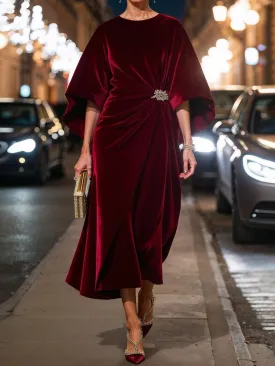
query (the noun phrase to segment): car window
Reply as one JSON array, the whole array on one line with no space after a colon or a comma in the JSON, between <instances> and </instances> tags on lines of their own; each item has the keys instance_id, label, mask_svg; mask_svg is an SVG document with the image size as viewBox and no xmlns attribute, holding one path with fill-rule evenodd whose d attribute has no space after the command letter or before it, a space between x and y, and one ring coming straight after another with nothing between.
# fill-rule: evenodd
<instances>
[{"instance_id":1,"label":"car window","mask_svg":"<svg viewBox=\"0 0 275 366\"><path fill-rule=\"evenodd\" d=\"M251 119L249 129L250 134L275 134L275 95L265 95L263 96L258 96L255 100L253 105Z\"/></svg>"},{"instance_id":2,"label":"car window","mask_svg":"<svg viewBox=\"0 0 275 366\"><path fill-rule=\"evenodd\" d=\"M244 94L241 98L238 105L231 115L230 118L236 122L238 126L238 127L242 127L246 114L249 100L249 96L246 94Z\"/></svg>"},{"instance_id":3,"label":"car window","mask_svg":"<svg viewBox=\"0 0 275 366\"><path fill-rule=\"evenodd\" d=\"M43 119L48 119L49 117L46 109L44 105L42 104L41 103L38 107L39 113L40 118Z\"/></svg>"},{"instance_id":4,"label":"car window","mask_svg":"<svg viewBox=\"0 0 275 366\"><path fill-rule=\"evenodd\" d=\"M23 103L0 103L0 125L3 126L32 126L36 125L37 120L37 116L35 106L31 104Z\"/></svg>"},{"instance_id":5,"label":"car window","mask_svg":"<svg viewBox=\"0 0 275 366\"><path fill-rule=\"evenodd\" d=\"M217 119L224 118L228 118L233 105L242 92L243 91L233 90L214 90L216 91L212 91L212 93L214 100L215 104L216 116Z\"/></svg>"}]
</instances>

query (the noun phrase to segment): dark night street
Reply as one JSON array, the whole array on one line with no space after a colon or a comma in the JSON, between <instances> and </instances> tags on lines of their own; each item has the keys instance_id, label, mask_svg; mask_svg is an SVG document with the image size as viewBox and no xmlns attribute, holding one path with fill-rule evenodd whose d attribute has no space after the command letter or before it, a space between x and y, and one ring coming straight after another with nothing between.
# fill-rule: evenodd
<instances>
[{"instance_id":1,"label":"dark night street","mask_svg":"<svg viewBox=\"0 0 275 366\"><path fill-rule=\"evenodd\" d=\"M66 177L59 179L53 178L44 186L35 186L22 181L17 184L10 182L3 183L0 187L1 202L0 211L0 250L1 254L0 259L0 304L8 299L18 288L29 274L47 253L57 240L64 232L73 218L73 188L74 184L73 177L73 166L78 156L77 154L69 154L65 161L66 173Z\"/></svg>"}]
</instances>

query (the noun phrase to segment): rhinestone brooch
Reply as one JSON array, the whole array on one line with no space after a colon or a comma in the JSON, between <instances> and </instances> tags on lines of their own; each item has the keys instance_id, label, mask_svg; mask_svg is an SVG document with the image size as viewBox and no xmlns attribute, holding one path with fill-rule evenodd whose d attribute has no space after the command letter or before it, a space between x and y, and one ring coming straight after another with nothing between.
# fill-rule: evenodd
<instances>
[{"instance_id":1,"label":"rhinestone brooch","mask_svg":"<svg viewBox=\"0 0 275 366\"><path fill-rule=\"evenodd\" d=\"M168 94L166 91L160 90L155 90L154 93L154 95L150 98L154 99L154 98L158 100L159 101L164 101L169 99Z\"/></svg>"}]
</instances>

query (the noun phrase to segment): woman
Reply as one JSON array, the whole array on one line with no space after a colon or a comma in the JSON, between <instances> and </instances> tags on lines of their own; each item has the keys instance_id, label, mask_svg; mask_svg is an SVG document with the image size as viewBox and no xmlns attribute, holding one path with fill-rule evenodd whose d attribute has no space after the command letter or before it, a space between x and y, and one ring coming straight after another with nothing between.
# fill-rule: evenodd
<instances>
[{"instance_id":1,"label":"woman","mask_svg":"<svg viewBox=\"0 0 275 366\"><path fill-rule=\"evenodd\" d=\"M153 284L163 284L162 265L168 254L177 229L181 200L180 178L187 179L194 173L196 163L193 153L191 133L206 127L214 117L213 101L198 60L190 42L180 22L174 18L154 12L149 6L149 0L128 0L125 12L99 27L86 47L66 93L69 104L63 119L75 133L84 138L81 155L75 167L75 178L86 168L92 180L87 214L79 242L66 281L84 296L97 299L113 299L121 297L126 315L127 336L126 359L133 363L140 363L145 359L142 340L152 326L154 301ZM180 131L184 142L183 156L178 148ZM138 313L136 309L136 288L140 288L138 296ZM183 161L183 172L180 166Z\"/></svg>"}]
</instances>

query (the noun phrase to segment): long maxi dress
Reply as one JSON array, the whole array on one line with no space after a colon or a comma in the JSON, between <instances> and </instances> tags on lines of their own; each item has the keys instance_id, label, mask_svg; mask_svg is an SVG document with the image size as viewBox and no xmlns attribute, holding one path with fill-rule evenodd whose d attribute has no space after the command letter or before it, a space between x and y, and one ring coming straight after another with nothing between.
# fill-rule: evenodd
<instances>
[{"instance_id":1,"label":"long maxi dress","mask_svg":"<svg viewBox=\"0 0 275 366\"><path fill-rule=\"evenodd\" d=\"M189 99L190 107L192 132L196 132L206 127L214 119L214 103L199 62L188 37L180 22L174 18L160 13L151 19L140 21L131 21L118 16L100 26L95 32L83 53L66 92L68 106L64 116L64 122L77 134L83 138L87 100L91 101L101 110L91 143L92 163L92 180L90 188L88 209L83 228L75 254L65 281L78 290L82 296L99 299L112 299L120 297L120 289L140 287L142 280L149 280L156 284L163 284L162 265L168 254L177 229L181 203L180 166L178 137L180 132L175 110L183 102Z\"/></svg>"}]
</instances>

